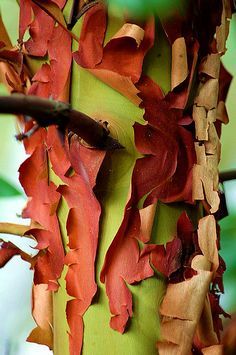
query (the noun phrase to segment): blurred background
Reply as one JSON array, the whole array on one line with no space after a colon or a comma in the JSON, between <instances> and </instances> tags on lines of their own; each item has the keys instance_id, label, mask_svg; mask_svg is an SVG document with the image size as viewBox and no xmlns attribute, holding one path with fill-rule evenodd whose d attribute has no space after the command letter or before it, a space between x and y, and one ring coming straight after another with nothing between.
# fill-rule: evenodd
<instances>
[{"instance_id":1,"label":"blurred background","mask_svg":"<svg viewBox=\"0 0 236 355\"><path fill-rule=\"evenodd\" d=\"M220 253L226 262L227 269L224 275L225 294L222 297L221 303L227 312L231 313L236 312L236 256L235 252L236 248L236 180L232 180L224 183L224 187L229 215L220 222L221 230L221 249ZM231 24L229 37L227 43L227 53L222 57L222 61L226 69L230 72L233 77L227 99L226 104L230 121L228 125L223 127L222 140L222 153L220 167L220 171L236 170L236 152L235 148L236 136L236 67L236 14L234 14Z\"/></svg>"},{"instance_id":2,"label":"blurred background","mask_svg":"<svg viewBox=\"0 0 236 355\"><path fill-rule=\"evenodd\" d=\"M24 340L35 325L31 315L31 296L32 272L27 264L18 257L14 257L0 272L0 316L1 320L0 325L0 355L44 355L53 354L46 347L28 343ZM18 169L20 165L26 158L22 145L15 140L14 136L16 132L15 118L9 115L4 117L0 114L0 140L1 144L0 165L0 221L22 223L19 217L26 200L18 181ZM224 182L224 187L229 215L220 222L221 230L221 249L220 253L226 262L227 268L224 278L225 293L221 298L221 306L229 313L236 312L236 212L236 180ZM221 171L236 169L235 139L236 133L236 80L233 79L226 103L231 123L223 127L222 142L222 158L220 166ZM17 43L18 24L16 20L18 16L18 6L16 0L0 0L0 11L13 43ZM231 22L230 33L228 40L228 51L222 60L227 70L236 77L236 15ZM135 1L111 0L118 5L130 4L134 6ZM142 13L142 2L136 1L141 7L134 7L134 12ZM33 244L29 245L25 242L24 247L26 251L33 252ZM7 94L4 87L0 85L0 95ZM159 1L163 6L163 11L166 11L165 2ZM4 235L7 241L8 236ZM150 4L154 1L149 0Z\"/></svg>"}]
</instances>

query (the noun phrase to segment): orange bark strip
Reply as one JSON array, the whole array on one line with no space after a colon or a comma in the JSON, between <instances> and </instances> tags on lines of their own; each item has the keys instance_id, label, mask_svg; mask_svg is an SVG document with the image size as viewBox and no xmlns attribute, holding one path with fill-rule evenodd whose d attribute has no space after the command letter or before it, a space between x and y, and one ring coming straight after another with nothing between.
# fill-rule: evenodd
<instances>
[{"instance_id":1,"label":"orange bark strip","mask_svg":"<svg viewBox=\"0 0 236 355\"><path fill-rule=\"evenodd\" d=\"M165 341L164 343L160 343L162 351L161 354L167 354L168 342L177 345L176 354L187 355L191 352L193 338L204 306L205 299L212 277L212 273L208 271L201 271L199 270L197 275L193 276L191 279L175 284L168 284L167 291L160 308L160 313L164 317L161 324L161 333ZM158 344L158 351L159 349L159 342Z\"/></svg>"},{"instance_id":2,"label":"orange bark strip","mask_svg":"<svg viewBox=\"0 0 236 355\"><path fill-rule=\"evenodd\" d=\"M176 39L172 45L172 59L171 80L171 90L172 90L179 85L187 78L188 72L187 52L186 45L184 37L181 37Z\"/></svg>"},{"instance_id":3,"label":"orange bark strip","mask_svg":"<svg viewBox=\"0 0 236 355\"><path fill-rule=\"evenodd\" d=\"M120 38L125 37L133 38L136 42L138 47L139 47L144 37L145 33L145 32L142 28L135 24L129 23L125 23L122 27L112 38L112 39L116 39Z\"/></svg>"},{"instance_id":4,"label":"orange bark strip","mask_svg":"<svg viewBox=\"0 0 236 355\"><path fill-rule=\"evenodd\" d=\"M200 219L198 227L198 244L203 255L195 253L190 266L197 271L197 275L180 283L168 285L166 294L160 308L160 314L164 317L161 324L161 333L164 341L157 344L161 354L169 354L168 351L178 354L189 354L191 350L193 341L195 345L202 347L217 344L219 341L213 325L213 317L208 296L209 286L215 276L215 273L219 266L218 251L216 241L216 226L214 216L207 216ZM173 344L169 350L169 343Z\"/></svg>"},{"instance_id":5,"label":"orange bark strip","mask_svg":"<svg viewBox=\"0 0 236 355\"><path fill-rule=\"evenodd\" d=\"M217 180L218 182L218 174L217 169L218 163L218 159L217 155L206 156L205 151L205 146L200 144L201 143L196 143L195 145L197 157L197 163L193 169L193 199L200 200L204 200L204 192L206 197L206 200L210 206L210 212L214 213L218 210L220 201L219 196L217 191L218 187Z\"/></svg>"},{"instance_id":6,"label":"orange bark strip","mask_svg":"<svg viewBox=\"0 0 236 355\"><path fill-rule=\"evenodd\" d=\"M157 204L152 204L145 208L140 210L141 227L140 230L140 238L144 243L150 240L152 231L153 224L156 212L157 206Z\"/></svg>"},{"instance_id":7,"label":"orange bark strip","mask_svg":"<svg viewBox=\"0 0 236 355\"><path fill-rule=\"evenodd\" d=\"M157 342L158 350L159 355L189 355L191 352L192 338L195 328L195 324L193 321L176 319L171 319L164 317L162 321L161 330L163 337L168 341L165 343Z\"/></svg>"},{"instance_id":8,"label":"orange bark strip","mask_svg":"<svg viewBox=\"0 0 236 355\"><path fill-rule=\"evenodd\" d=\"M27 339L30 342L34 342L39 344L46 345L52 350L53 345L53 341L52 308L52 292L47 289L47 285L43 284L39 285L33 285L32 298L32 314L37 325L37 327L33 329Z\"/></svg>"},{"instance_id":9,"label":"orange bark strip","mask_svg":"<svg viewBox=\"0 0 236 355\"><path fill-rule=\"evenodd\" d=\"M210 282L212 277L212 273L208 271L199 271L198 275L193 276L191 279L175 284L171 284L168 286L166 294L160 308L160 313L165 316L193 321L199 319L203 306L208 288ZM192 293L194 289L194 294Z\"/></svg>"},{"instance_id":10,"label":"orange bark strip","mask_svg":"<svg viewBox=\"0 0 236 355\"><path fill-rule=\"evenodd\" d=\"M218 269L219 265L219 259L217 246L216 227L216 223L214 218L215 217L211 215L200 219L198 227L198 242L204 256L211 262L212 266L211 271L214 272Z\"/></svg>"},{"instance_id":11,"label":"orange bark strip","mask_svg":"<svg viewBox=\"0 0 236 355\"><path fill-rule=\"evenodd\" d=\"M21 236L25 236L25 235L30 228L30 225L24 225L9 223L0 223L0 233L7 234L11 234ZM26 237L32 238L30 235Z\"/></svg>"},{"instance_id":12,"label":"orange bark strip","mask_svg":"<svg viewBox=\"0 0 236 355\"><path fill-rule=\"evenodd\" d=\"M225 103L223 101L219 101L217 108L216 118L220 121L225 124L228 124L229 120L229 119Z\"/></svg>"},{"instance_id":13,"label":"orange bark strip","mask_svg":"<svg viewBox=\"0 0 236 355\"><path fill-rule=\"evenodd\" d=\"M226 50L225 45L228 34L229 20L231 16L230 5L230 1L226 0L222 0L222 7L221 22L220 26L216 26L216 40L214 44L218 53L209 53L203 60L200 66L199 75L204 75L207 77L199 85L198 92L194 100L193 113L193 117L196 127L196 138L200 141L204 141L204 145L200 148L200 143L195 145L198 161L193 170L193 198L197 200L204 200L204 194L209 207L209 213L215 213L218 209L220 201L218 195L218 164L220 160L220 143L215 124L216 119L221 121L227 123L228 118L224 103L228 86L230 81L229 76L220 63L220 57ZM200 149L205 157L200 162L199 157Z\"/></svg>"},{"instance_id":14,"label":"orange bark strip","mask_svg":"<svg viewBox=\"0 0 236 355\"><path fill-rule=\"evenodd\" d=\"M218 79L209 79L207 82L199 86L199 91L197 97L195 98L194 103L198 106L204 107L207 111L216 108L217 106L218 95L219 85Z\"/></svg>"},{"instance_id":15,"label":"orange bark strip","mask_svg":"<svg viewBox=\"0 0 236 355\"><path fill-rule=\"evenodd\" d=\"M218 339L216 334L214 330L214 328L212 316L211 305L210 307L209 297L207 296L205 300L204 308L203 309L197 328L195 336L195 342L199 342L205 346L210 346L213 344L217 345L218 343Z\"/></svg>"},{"instance_id":16,"label":"orange bark strip","mask_svg":"<svg viewBox=\"0 0 236 355\"><path fill-rule=\"evenodd\" d=\"M202 351L203 355L223 355L223 346L221 345L212 345L214 346L210 346L206 348L203 348Z\"/></svg>"},{"instance_id":17,"label":"orange bark strip","mask_svg":"<svg viewBox=\"0 0 236 355\"><path fill-rule=\"evenodd\" d=\"M200 74L204 74L216 79L219 78L220 64L220 54L218 53L210 53L212 54L208 54L202 61L200 65L199 72Z\"/></svg>"}]
</instances>

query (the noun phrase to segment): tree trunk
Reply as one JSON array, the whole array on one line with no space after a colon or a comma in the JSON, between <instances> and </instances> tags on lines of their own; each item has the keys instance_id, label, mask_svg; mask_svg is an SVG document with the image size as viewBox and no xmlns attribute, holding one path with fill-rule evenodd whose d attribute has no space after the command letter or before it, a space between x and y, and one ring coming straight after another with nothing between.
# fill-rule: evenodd
<instances>
[{"instance_id":1,"label":"tree trunk","mask_svg":"<svg viewBox=\"0 0 236 355\"><path fill-rule=\"evenodd\" d=\"M32 222L25 234L36 237L39 253L33 260L9 243L5 243L1 250L5 260L18 253L35 269L33 292L33 312L37 325L27 340L50 346L55 355L98 354L155 354L158 350L160 354L188 354L195 351L205 354L218 354L222 350L219 333L221 324L218 292L222 292L223 261L218 256L219 237L217 233L216 222L219 203L217 166L220 158L219 136L222 122L226 124L227 114L224 103L231 77L220 64L220 56L224 53L231 9L230 1L193 2L186 8L184 0L176 3L166 18L161 13L146 20L134 20L97 1L78 9L81 16L72 27L77 1L57 1L28 0L20 2L19 47L13 49L1 23L1 31L5 47L0 52L1 77L11 91L67 102L76 110L97 121L96 127L101 127L120 143L115 150L107 150L106 144L93 144L94 130L89 126L89 134L81 132L81 125L70 125L68 116L58 119L58 110L55 115L56 125L45 129L45 117L37 109L34 118L39 126L37 132L23 141L30 156L20 168L20 181L30 199L22 217L32 218ZM35 123L22 115L19 120L27 133ZM11 113L29 113L13 107ZM26 41L24 35L28 27L31 38ZM32 24L31 13L35 16Z\"/></svg>"}]
</instances>

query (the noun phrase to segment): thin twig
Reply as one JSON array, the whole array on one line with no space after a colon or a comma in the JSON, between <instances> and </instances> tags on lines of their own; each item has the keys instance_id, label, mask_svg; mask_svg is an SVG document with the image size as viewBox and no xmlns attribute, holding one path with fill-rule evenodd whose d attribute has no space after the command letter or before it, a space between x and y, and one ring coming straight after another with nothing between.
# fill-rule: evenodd
<instances>
[{"instance_id":1,"label":"thin twig","mask_svg":"<svg viewBox=\"0 0 236 355\"><path fill-rule=\"evenodd\" d=\"M40 127L38 124L35 124L29 131L20 133L15 136L18 141L21 141L32 136ZM26 115L25 117L27 117Z\"/></svg>"},{"instance_id":2,"label":"thin twig","mask_svg":"<svg viewBox=\"0 0 236 355\"><path fill-rule=\"evenodd\" d=\"M75 133L91 146L107 150L119 149L123 148L116 139L109 136L109 131L105 125L76 110L72 109L70 105L62 102L47 99L43 99L36 96L17 94L13 94L9 96L0 96L0 113L6 113L19 115L20 114L30 116L35 120L40 127L46 127L52 125L57 125L60 130L64 130L67 129Z\"/></svg>"}]
</instances>

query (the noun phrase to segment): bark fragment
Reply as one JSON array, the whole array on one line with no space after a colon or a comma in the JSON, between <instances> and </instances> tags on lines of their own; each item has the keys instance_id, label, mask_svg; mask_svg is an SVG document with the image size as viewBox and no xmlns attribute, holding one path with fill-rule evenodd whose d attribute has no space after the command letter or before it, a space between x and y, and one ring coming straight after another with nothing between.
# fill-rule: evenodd
<instances>
[{"instance_id":1,"label":"bark fragment","mask_svg":"<svg viewBox=\"0 0 236 355\"><path fill-rule=\"evenodd\" d=\"M52 309L52 292L48 290L46 284L41 284L39 285L33 285L32 296L32 314L36 323L37 323L37 327L33 329L27 339L27 341L31 342L35 342L39 344L46 345L51 349L53 348L53 327L52 320L53 316Z\"/></svg>"},{"instance_id":2,"label":"bark fragment","mask_svg":"<svg viewBox=\"0 0 236 355\"><path fill-rule=\"evenodd\" d=\"M171 81L171 90L172 90L179 85L187 78L188 72L187 52L186 45L184 37L180 37L176 39L172 45L172 60Z\"/></svg>"}]
</instances>

